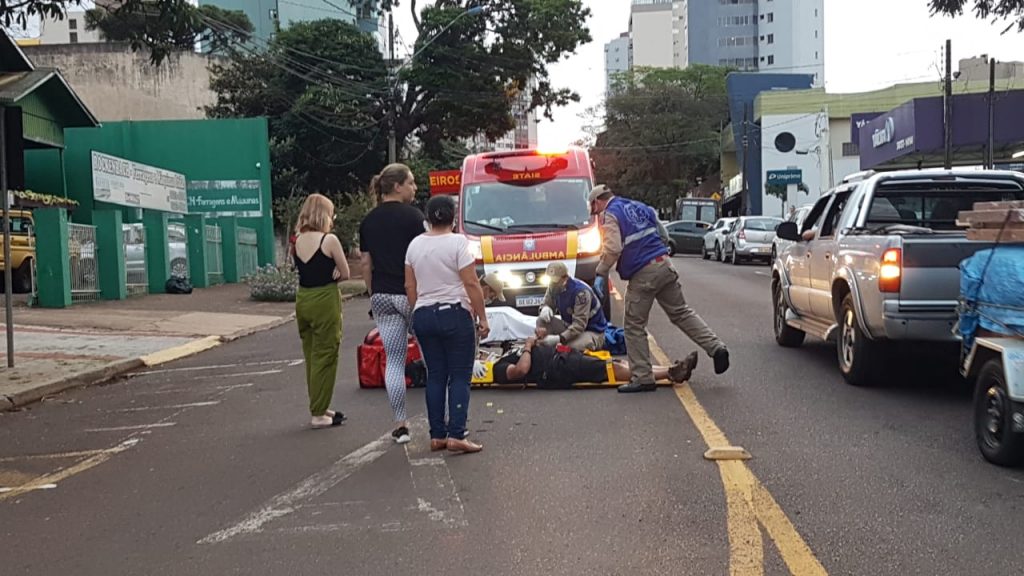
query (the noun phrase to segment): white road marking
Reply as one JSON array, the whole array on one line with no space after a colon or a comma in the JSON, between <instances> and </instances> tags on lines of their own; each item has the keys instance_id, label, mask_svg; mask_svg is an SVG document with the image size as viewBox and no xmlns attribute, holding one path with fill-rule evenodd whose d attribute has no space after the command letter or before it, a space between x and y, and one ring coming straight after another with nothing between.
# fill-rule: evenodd
<instances>
[{"instance_id":1,"label":"white road marking","mask_svg":"<svg viewBox=\"0 0 1024 576\"><path fill-rule=\"evenodd\" d=\"M21 490L25 491L34 490L39 490L54 489L58 486L52 483L50 484L34 485L28 488L16 487L0 487L0 494L11 492L15 490Z\"/></svg>"},{"instance_id":2,"label":"white road marking","mask_svg":"<svg viewBox=\"0 0 1024 576\"><path fill-rule=\"evenodd\" d=\"M282 372L282 370L270 370L250 372L220 374L207 376L203 376L192 378L192 380L205 380L242 377L267 375L278 374Z\"/></svg>"},{"instance_id":3,"label":"white road marking","mask_svg":"<svg viewBox=\"0 0 1024 576\"><path fill-rule=\"evenodd\" d=\"M142 438L132 437L111 448L104 450L69 467L61 469L53 473L40 476L22 485L0 493L0 501L18 496L25 493L51 485L55 485L60 482L75 475L90 469L109 460L112 456L129 449L140 442Z\"/></svg>"},{"instance_id":4,"label":"white road marking","mask_svg":"<svg viewBox=\"0 0 1024 576\"><path fill-rule=\"evenodd\" d=\"M758 271L753 272L757 275L765 276L769 276L769 273L767 272L758 270Z\"/></svg>"},{"instance_id":5,"label":"white road marking","mask_svg":"<svg viewBox=\"0 0 1024 576\"><path fill-rule=\"evenodd\" d=\"M168 410L183 409L187 408L211 406L219 404L221 400L215 400L213 401L208 401L162 406L151 406L128 408L116 410L116 412L138 412L145 411Z\"/></svg>"},{"instance_id":6,"label":"white road marking","mask_svg":"<svg viewBox=\"0 0 1024 576\"><path fill-rule=\"evenodd\" d=\"M175 426L176 422L159 422L159 423L129 426L98 428L86 429L85 432L90 433L106 432L125 431L146 430L156 428L163 428Z\"/></svg>"},{"instance_id":7,"label":"white road marking","mask_svg":"<svg viewBox=\"0 0 1024 576\"><path fill-rule=\"evenodd\" d=\"M295 512L303 501L320 496L350 476L359 469L375 461L385 454L394 442L389 431L388 433L341 458L331 466L306 478L293 488L274 497L256 511L233 526L209 535L197 542L199 544L210 544L224 542L238 536L260 532L267 523Z\"/></svg>"},{"instance_id":8,"label":"white road marking","mask_svg":"<svg viewBox=\"0 0 1024 576\"><path fill-rule=\"evenodd\" d=\"M226 392L237 389L249 388L255 385L252 383L246 383L244 384L227 385L221 386L217 386L216 389L221 391Z\"/></svg>"},{"instance_id":9,"label":"white road marking","mask_svg":"<svg viewBox=\"0 0 1024 576\"><path fill-rule=\"evenodd\" d=\"M213 370L242 367L248 367L274 365L287 364L291 362L297 362L292 360L273 360L271 361L247 362L243 363L186 367L166 369L151 370L133 373L132 376L138 376L158 374L187 372Z\"/></svg>"},{"instance_id":10,"label":"white road marking","mask_svg":"<svg viewBox=\"0 0 1024 576\"><path fill-rule=\"evenodd\" d=\"M301 359L290 362L287 367L293 367L301 365L304 363L304 359Z\"/></svg>"}]
</instances>

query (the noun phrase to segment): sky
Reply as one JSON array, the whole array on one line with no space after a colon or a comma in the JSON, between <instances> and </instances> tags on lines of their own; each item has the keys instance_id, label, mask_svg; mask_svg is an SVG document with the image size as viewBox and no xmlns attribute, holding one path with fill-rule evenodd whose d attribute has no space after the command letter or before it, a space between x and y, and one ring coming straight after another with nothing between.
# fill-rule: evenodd
<instances>
[{"instance_id":1,"label":"sky","mask_svg":"<svg viewBox=\"0 0 1024 576\"><path fill-rule=\"evenodd\" d=\"M954 71L958 59L987 54L1001 61L1024 60L1024 34L1013 32L1000 35L1005 25L977 19L970 12L956 19L929 15L927 0L825 0L825 87L830 92L857 92L881 88L897 83L939 80L943 60L941 54L946 38L952 39ZM605 83L604 68L604 44L628 30L630 0L583 0L592 12L588 24L594 41L577 49L576 53L548 68L555 86L574 88L580 95L582 102L554 110L554 121L542 119L539 128L540 146L549 148L566 146L584 136L583 127L589 122L582 117L587 108L602 103ZM408 7L408 0L404 0L396 14L396 23L403 40L411 44L415 37L415 30Z\"/></svg>"}]
</instances>

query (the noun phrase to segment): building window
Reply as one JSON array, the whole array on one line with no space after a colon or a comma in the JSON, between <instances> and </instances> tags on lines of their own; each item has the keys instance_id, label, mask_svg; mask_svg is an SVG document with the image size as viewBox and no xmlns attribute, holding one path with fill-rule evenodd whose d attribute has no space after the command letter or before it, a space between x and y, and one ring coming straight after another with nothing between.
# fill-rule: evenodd
<instances>
[{"instance_id":1,"label":"building window","mask_svg":"<svg viewBox=\"0 0 1024 576\"><path fill-rule=\"evenodd\" d=\"M69 36L69 42L73 44L79 43L78 42L78 36L77 32L71 32Z\"/></svg>"},{"instance_id":2,"label":"building window","mask_svg":"<svg viewBox=\"0 0 1024 576\"><path fill-rule=\"evenodd\" d=\"M773 12L769 12L767 16L767 22L770 23L774 22L774 14Z\"/></svg>"},{"instance_id":3,"label":"building window","mask_svg":"<svg viewBox=\"0 0 1024 576\"><path fill-rule=\"evenodd\" d=\"M74 31L78 29L77 26L77 20L75 19L69 19L69 30L70 30Z\"/></svg>"},{"instance_id":4,"label":"building window","mask_svg":"<svg viewBox=\"0 0 1024 576\"><path fill-rule=\"evenodd\" d=\"M817 50L815 53L815 60L818 60L819 58L819 53Z\"/></svg>"},{"instance_id":5,"label":"building window","mask_svg":"<svg viewBox=\"0 0 1024 576\"><path fill-rule=\"evenodd\" d=\"M767 43L770 44L774 44L774 34L768 34L767 37Z\"/></svg>"},{"instance_id":6,"label":"building window","mask_svg":"<svg viewBox=\"0 0 1024 576\"><path fill-rule=\"evenodd\" d=\"M774 55L770 55L766 58L768 58L767 63L769 65L774 65L775 62Z\"/></svg>"},{"instance_id":7,"label":"building window","mask_svg":"<svg viewBox=\"0 0 1024 576\"><path fill-rule=\"evenodd\" d=\"M842 153L843 157L859 156L859 144L851 142L846 142L842 144Z\"/></svg>"}]
</instances>

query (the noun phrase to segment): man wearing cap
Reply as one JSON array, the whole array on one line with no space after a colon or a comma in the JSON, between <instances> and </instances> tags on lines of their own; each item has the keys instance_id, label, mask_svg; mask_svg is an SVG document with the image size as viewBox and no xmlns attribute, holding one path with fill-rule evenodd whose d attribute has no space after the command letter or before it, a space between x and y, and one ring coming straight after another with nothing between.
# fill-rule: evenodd
<instances>
[{"instance_id":1,"label":"man wearing cap","mask_svg":"<svg viewBox=\"0 0 1024 576\"><path fill-rule=\"evenodd\" d=\"M686 302L677 273L672 265L666 240L667 235L654 209L643 203L615 196L605 185L598 185L591 191L589 198L591 213L600 215L603 239L602 254L594 285L596 291L603 291L607 285L607 276L612 266L617 264L617 272L628 284L625 300L624 330L628 357L632 370L631 382L618 388L622 394L656 390L646 330L652 306L656 300L672 322L714 359L715 374L725 373L729 366L729 354L725 345Z\"/></svg>"},{"instance_id":2,"label":"man wearing cap","mask_svg":"<svg viewBox=\"0 0 1024 576\"><path fill-rule=\"evenodd\" d=\"M542 338L542 342L548 345L564 344L578 351L599 350L604 346L604 334L608 324L599 299L589 285L569 275L566 265L561 262L553 262L546 268L546 274L550 281L543 305L537 320L538 336Z\"/></svg>"},{"instance_id":3,"label":"man wearing cap","mask_svg":"<svg viewBox=\"0 0 1024 576\"><path fill-rule=\"evenodd\" d=\"M504 304L506 299L503 293L503 282L495 272L490 272L480 278L481 286L486 306L490 306L495 304L495 302Z\"/></svg>"}]
</instances>

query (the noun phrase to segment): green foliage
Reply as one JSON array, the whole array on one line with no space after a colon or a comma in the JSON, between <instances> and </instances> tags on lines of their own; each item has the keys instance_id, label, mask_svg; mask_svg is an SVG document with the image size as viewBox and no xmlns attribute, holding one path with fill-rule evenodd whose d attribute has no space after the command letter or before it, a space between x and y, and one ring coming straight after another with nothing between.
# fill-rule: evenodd
<instances>
[{"instance_id":1,"label":"green foliage","mask_svg":"<svg viewBox=\"0 0 1024 576\"><path fill-rule=\"evenodd\" d=\"M290 263L278 266L269 265L261 268L243 280L250 287L250 298L257 301L270 302L295 302L298 285L298 272Z\"/></svg>"},{"instance_id":2,"label":"green foliage","mask_svg":"<svg viewBox=\"0 0 1024 576\"><path fill-rule=\"evenodd\" d=\"M354 26L338 19L294 24L276 35L265 52L240 48L231 51L227 63L211 65L211 88L217 95L217 102L205 111L212 118L266 116L270 123L274 197L304 196L311 189L332 196L361 188L383 167L386 147L383 102L386 86L385 64L374 39Z\"/></svg>"},{"instance_id":3,"label":"green foliage","mask_svg":"<svg viewBox=\"0 0 1024 576\"><path fill-rule=\"evenodd\" d=\"M338 197L334 199L336 211L336 216L334 232L341 242L347 255L357 245L359 225L365 216L375 205L374 199L368 194L353 194L346 197Z\"/></svg>"},{"instance_id":4,"label":"green foliage","mask_svg":"<svg viewBox=\"0 0 1024 576\"><path fill-rule=\"evenodd\" d=\"M636 69L615 79L615 88L605 104L604 131L596 135L593 153L598 181L609 185L618 193L641 200L659 209L671 209L676 199L696 183L698 178L705 178L718 171L720 155L719 143L721 127L729 115L725 79L730 69L695 64L686 69Z\"/></svg>"},{"instance_id":5,"label":"green foliage","mask_svg":"<svg viewBox=\"0 0 1024 576\"><path fill-rule=\"evenodd\" d=\"M930 0L929 5L932 15L941 14L952 16L961 16L964 12L966 6L970 5L977 18L985 19L1002 20L1007 23L1004 33L1016 28L1018 32L1024 32L1024 0Z\"/></svg>"},{"instance_id":6,"label":"green foliage","mask_svg":"<svg viewBox=\"0 0 1024 576\"><path fill-rule=\"evenodd\" d=\"M185 0L123 0L119 2L87 10L86 25L89 30L99 29L105 38L115 41L131 43L133 50L149 49L152 63L159 64L173 52L193 50L198 40L211 51L220 52L235 43L248 40L253 30L253 25L244 12L227 10L211 5L193 6Z\"/></svg>"}]
</instances>

